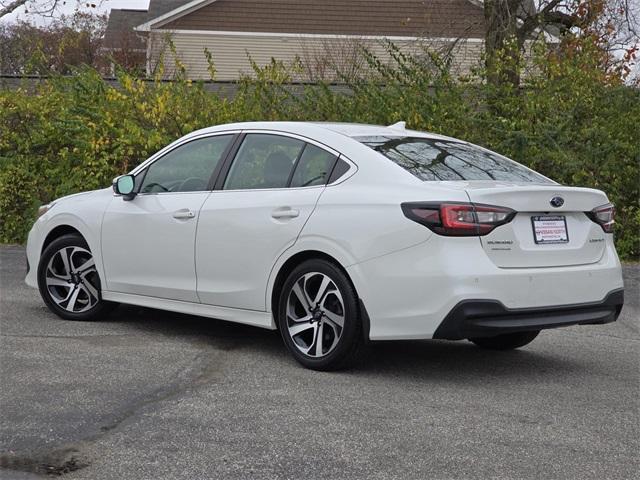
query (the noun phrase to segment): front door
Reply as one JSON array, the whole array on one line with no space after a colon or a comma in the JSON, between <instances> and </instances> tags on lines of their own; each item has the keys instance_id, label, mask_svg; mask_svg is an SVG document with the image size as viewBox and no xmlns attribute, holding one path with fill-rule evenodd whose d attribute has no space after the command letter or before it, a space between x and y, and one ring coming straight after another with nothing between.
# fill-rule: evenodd
<instances>
[{"instance_id":1,"label":"front door","mask_svg":"<svg viewBox=\"0 0 640 480\"><path fill-rule=\"evenodd\" d=\"M102 250L106 281L106 290L110 291L192 302L198 302L194 256L194 247L197 225L202 206L210 193L214 174L228 150L234 136L227 134L199 138L179 145L155 161L142 172L138 173L139 192L133 200L127 201L122 197L115 196L105 213L102 229Z\"/></svg>"}]
</instances>

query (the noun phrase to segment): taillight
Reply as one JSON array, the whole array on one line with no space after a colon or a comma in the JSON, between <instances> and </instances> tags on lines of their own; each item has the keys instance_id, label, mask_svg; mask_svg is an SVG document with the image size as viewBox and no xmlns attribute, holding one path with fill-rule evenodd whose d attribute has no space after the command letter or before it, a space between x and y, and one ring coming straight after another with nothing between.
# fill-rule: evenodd
<instances>
[{"instance_id":1,"label":"taillight","mask_svg":"<svg viewBox=\"0 0 640 480\"><path fill-rule=\"evenodd\" d=\"M614 229L615 221L614 219L615 215L615 208L613 204L608 204L597 207L589 212L585 212L588 217L594 222L600 225L606 233L612 233Z\"/></svg>"},{"instance_id":2,"label":"taillight","mask_svg":"<svg viewBox=\"0 0 640 480\"><path fill-rule=\"evenodd\" d=\"M406 217L429 228L436 233L447 236L480 236L488 234L497 227L510 222L516 214L514 210L503 207L466 203L403 203L401 207Z\"/></svg>"}]
</instances>

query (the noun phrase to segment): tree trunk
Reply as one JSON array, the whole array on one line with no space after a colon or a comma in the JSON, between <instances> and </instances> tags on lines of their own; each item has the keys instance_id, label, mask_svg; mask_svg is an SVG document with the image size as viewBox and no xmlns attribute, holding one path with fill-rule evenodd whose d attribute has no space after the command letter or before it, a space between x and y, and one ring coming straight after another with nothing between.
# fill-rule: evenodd
<instances>
[{"instance_id":1,"label":"tree trunk","mask_svg":"<svg viewBox=\"0 0 640 480\"><path fill-rule=\"evenodd\" d=\"M522 51L518 34L518 12L522 7L522 0L484 0L484 11L486 27L485 38L485 49L487 77L489 83L496 86L508 86L518 87L520 82L520 66Z\"/></svg>"}]
</instances>

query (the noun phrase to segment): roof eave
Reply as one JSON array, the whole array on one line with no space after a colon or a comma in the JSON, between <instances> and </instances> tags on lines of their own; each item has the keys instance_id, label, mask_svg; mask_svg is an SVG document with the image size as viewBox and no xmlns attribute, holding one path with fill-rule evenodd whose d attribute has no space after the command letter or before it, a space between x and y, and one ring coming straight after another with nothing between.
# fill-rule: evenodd
<instances>
[{"instance_id":1,"label":"roof eave","mask_svg":"<svg viewBox=\"0 0 640 480\"><path fill-rule=\"evenodd\" d=\"M155 28L163 25L183 16L184 16L205 6L215 2L217 0L193 0L177 8L150 20L138 26L134 27L134 31L144 32L148 32Z\"/></svg>"}]
</instances>

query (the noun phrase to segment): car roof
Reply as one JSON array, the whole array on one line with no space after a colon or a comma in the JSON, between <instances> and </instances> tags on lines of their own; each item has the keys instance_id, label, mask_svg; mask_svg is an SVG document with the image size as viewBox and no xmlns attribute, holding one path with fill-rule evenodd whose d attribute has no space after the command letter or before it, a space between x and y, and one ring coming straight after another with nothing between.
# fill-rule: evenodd
<instances>
[{"instance_id":1,"label":"car roof","mask_svg":"<svg viewBox=\"0 0 640 480\"><path fill-rule=\"evenodd\" d=\"M375 136L398 137L406 137L406 136L456 141L461 142L457 139L432 133L406 129L405 123L401 122L388 126L353 123L325 122L307 122L260 121L256 122L241 122L215 126L203 129L192 133L192 135L210 132L235 129L240 130L262 129L277 130L294 133L300 130L306 130L313 128L328 131L352 138Z\"/></svg>"},{"instance_id":2,"label":"car roof","mask_svg":"<svg viewBox=\"0 0 640 480\"><path fill-rule=\"evenodd\" d=\"M353 123L319 122L309 122L320 127L351 137L383 136L390 137L407 136L428 138L456 140L449 137L432 133L406 129L405 122L399 122L393 125L387 126Z\"/></svg>"}]
</instances>

